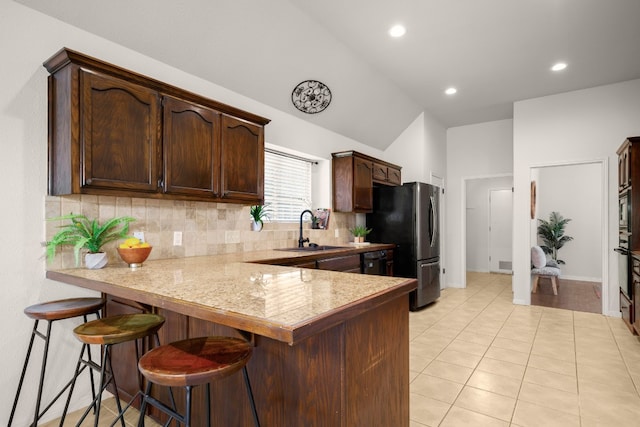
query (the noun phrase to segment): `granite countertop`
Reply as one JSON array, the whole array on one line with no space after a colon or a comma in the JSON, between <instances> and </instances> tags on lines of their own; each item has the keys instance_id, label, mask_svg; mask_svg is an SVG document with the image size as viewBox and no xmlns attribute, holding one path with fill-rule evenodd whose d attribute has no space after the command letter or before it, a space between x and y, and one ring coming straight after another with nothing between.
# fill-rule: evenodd
<instances>
[{"instance_id":1,"label":"granite countertop","mask_svg":"<svg viewBox=\"0 0 640 427\"><path fill-rule=\"evenodd\" d=\"M416 287L415 279L355 274L263 264L284 258L309 257L309 253L274 251L259 251L244 253L147 261L141 268L133 269L126 266L111 266L98 270L80 269L48 270L47 278L125 298L265 336L292 344L299 340L332 326L387 301L408 293ZM330 252L336 255L362 252L361 248ZM376 250L373 244L364 251Z\"/></svg>"}]
</instances>

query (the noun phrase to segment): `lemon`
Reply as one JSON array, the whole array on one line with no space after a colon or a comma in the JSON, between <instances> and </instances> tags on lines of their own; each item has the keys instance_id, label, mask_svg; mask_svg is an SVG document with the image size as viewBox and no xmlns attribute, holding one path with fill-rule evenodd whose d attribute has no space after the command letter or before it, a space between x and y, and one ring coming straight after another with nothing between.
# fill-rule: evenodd
<instances>
[{"instance_id":1,"label":"lemon","mask_svg":"<svg viewBox=\"0 0 640 427\"><path fill-rule=\"evenodd\" d=\"M150 244L146 242L142 243L138 246L141 248L145 248L150 247Z\"/></svg>"},{"instance_id":2,"label":"lemon","mask_svg":"<svg viewBox=\"0 0 640 427\"><path fill-rule=\"evenodd\" d=\"M126 245L123 247L136 247L140 244L140 240L137 238L129 238L124 241L123 245Z\"/></svg>"}]
</instances>

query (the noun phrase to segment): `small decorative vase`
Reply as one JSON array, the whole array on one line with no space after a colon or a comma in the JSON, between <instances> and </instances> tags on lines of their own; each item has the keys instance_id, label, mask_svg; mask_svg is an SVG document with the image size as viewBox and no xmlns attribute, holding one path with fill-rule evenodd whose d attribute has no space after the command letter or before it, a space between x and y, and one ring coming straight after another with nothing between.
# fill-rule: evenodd
<instances>
[{"instance_id":1,"label":"small decorative vase","mask_svg":"<svg viewBox=\"0 0 640 427\"><path fill-rule=\"evenodd\" d=\"M252 230L257 232L261 231L263 227L263 223L260 221L252 221Z\"/></svg>"},{"instance_id":2,"label":"small decorative vase","mask_svg":"<svg viewBox=\"0 0 640 427\"><path fill-rule=\"evenodd\" d=\"M108 259L106 252L100 252L98 253L87 253L85 256L85 267L89 269L99 269L104 267L107 265Z\"/></svg>"}]
</instances>

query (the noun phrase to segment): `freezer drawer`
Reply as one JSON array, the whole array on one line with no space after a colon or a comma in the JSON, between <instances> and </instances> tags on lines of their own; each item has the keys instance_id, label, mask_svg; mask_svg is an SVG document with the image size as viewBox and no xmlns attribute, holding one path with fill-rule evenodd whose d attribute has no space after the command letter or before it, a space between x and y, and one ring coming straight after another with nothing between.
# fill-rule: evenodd
<instances>
[{"instance_id":1,"label":"freezer drawer","mask_svg":"<svg viewBox=\"0 0 640 427\"><path fill-rule=\"evenodd\" d=\"M416 291L412 292L410 298L410 306L411 310L417 310L436 300L440 295L440 284L439 280L440 276L440 267L439 258L429 260L417 261L417 279L418 283Z\"/></svg>"}]
</instances>

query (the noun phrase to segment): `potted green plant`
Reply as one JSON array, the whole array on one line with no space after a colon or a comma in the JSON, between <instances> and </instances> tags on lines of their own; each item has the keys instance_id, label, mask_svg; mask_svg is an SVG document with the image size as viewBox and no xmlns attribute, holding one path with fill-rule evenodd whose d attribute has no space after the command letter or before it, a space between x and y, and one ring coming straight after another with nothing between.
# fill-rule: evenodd
<instances>
[{"instance_id":1,"label":"potted green plant","mask_svg":"<svg viewBox=\"0 0 640 427\"><path fill-rule=\"evenodd\" d=\"M349 230L354 237L354 242L357 243L363 243L366 235L370 233L373 230L365 227L367 226L360 225L356 225L356 226Z\"/></svg>"},{"instance_id":2,"label":"potted green plant","mask_svg":"<svg viewBox=\"0 0 640 427\"><path fill-rule=\"evenodd\" d=\"M268 209L266 205L255 205L250 207L250 215L252 219L252 227L253 231L261 231L263 227L263 220L269 219L268 213Z\"/></svg>"},{"instance_id":3,"label":"potted green plant","mask_svg":"<svg viewBox=\"0 0 640 427\"><path fill-rule=\"evenodd\" d=\"M85 267L90 268L103 268L107 262L107 257L101 248L106 244L113 241L129 237L129 224L136 219L128 216L112 218L101 224L95 219L89 219L84 215L71 213L71 214L48 219L50 221L68 220L70 223L60 226L60 229L46 245L47 258L51 261L55 257L56 249L63 246L72 246L74 251L76 266L79 265L80 249L87 249L88 253L85 257Z\"/></svg>"},{"instance_id":4,"label":"potted green plant","mask_svg":"<svg viewBox=\"0 0 640 427\"><path fill-rule=\"evenodd\" d=\"M540 246L545 253L550 254L552 259L558 264L566 264L563 260L557 258L559 249L566 243L574 239L572 237L564 235L564 232L566 225L572 219L565 218L557 212L551 212L548 221L539 218L539 224L537 230L538 236L543 240L544 244Z\"/></svg>"}]
</instances>

